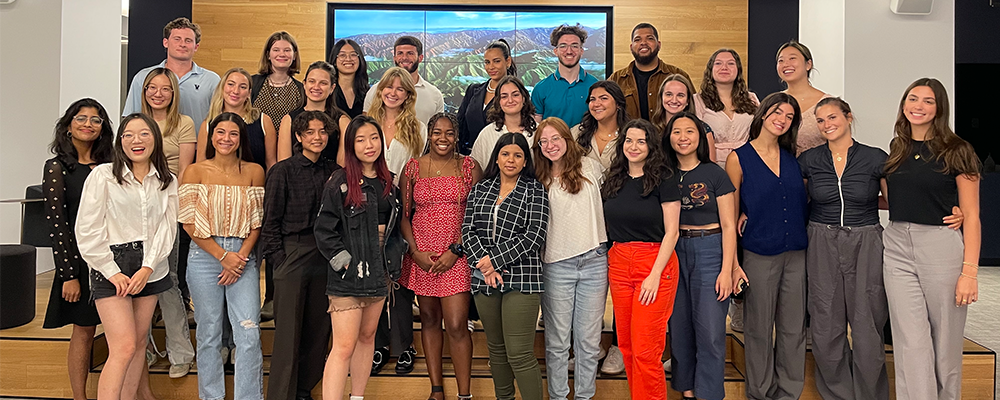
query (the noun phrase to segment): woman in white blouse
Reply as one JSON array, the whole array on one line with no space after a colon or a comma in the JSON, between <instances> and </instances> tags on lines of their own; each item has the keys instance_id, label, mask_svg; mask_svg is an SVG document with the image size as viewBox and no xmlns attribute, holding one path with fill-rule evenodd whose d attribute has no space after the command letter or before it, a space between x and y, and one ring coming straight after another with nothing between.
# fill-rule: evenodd
<instances>
[{"instance_id":1,"label":"woman in white blouse","mask_svg":"<svg viewBox=\"0 0 1000 400\"><path fill-rule=\"evenodd\" d=\"M732 151L746 143L748 139L750 126L759 101L754 93L749 92L744 76L743 67L739 55L735 50L722 48L716 51L710 58L705 69L700 93L694 94L696 116L711 127L715 137L714 160L725 169L725 160Z\"/></svg>"},{"instance_id":2,"label":"woman in white blouse","mask_svg":"<svg viewBox=\"0 0 1000 400\"><path fill-rule=\"evenodd\" d=\"M534 118L535 110L528 91L520 79L512 75L507 75L499 81L496 97L487 110L487 124L479 134L472 148L471 155L480 165L488 165L497 140L507 132L519 132L530 138L535 131L537 123Z\"/></svg>"},{"instance_id":3,"label":"woman in white blouse","mask_svg":"<svg viewBox=\"0 0 1000 400\"><path fill-rule=\"evenodd\" d=\"M168 167L166 157L162 151L163 139L155 120L142 114L131 114L122 120L112 155L112 163L97 166L90 174L84 186L76 224L77 240L81 255L90 267L91 292L105 329L109 347L108 359L102 371L98 387L98 398L118 399L123 392L134 398L143 371L149 325L157 300L156 295L170 288L167 260L176 235L177 197L177 182Z\"/></svg>"},{"instance_id":4,"label":"woman in white blouse","mask_svg":"<svg viewBox=\"0 0 1000 400\"><path fill-rule=\"evenodd\" d=\"M608 290L607 238L600 186L602 182L603 167L596 159L586 156L584 149L574 140L566 123L559 118L551 117L540 122L533 146L536 176L547 189L550 210L548 229L542 259L544 263L542 273L546 290L543 294L541 304L545 322L545 347L549 398L567 398L570 392L568 384L569 353L572 338L575 357L574 375L575 397L590 398L596 394L596 381L603 319Z\"/></svg>"},{"instance_id":5,"label":"woman in white blouse","mask_svg":"<svg viewBox=\"0 0 1000 400\"><path fill-rule=\"evenodd\" d=\"M389 169L394 175L394 184L398 183L399 176L403 168L410 158L419 157L423 152L427 139L427 128L424 122L417 120L415 108L417 93L410 74L404 68L394 67L386 71L376 89L377 94L367 114L374 118L383 130L385 158Z\"/></svg>"}]
</instances>

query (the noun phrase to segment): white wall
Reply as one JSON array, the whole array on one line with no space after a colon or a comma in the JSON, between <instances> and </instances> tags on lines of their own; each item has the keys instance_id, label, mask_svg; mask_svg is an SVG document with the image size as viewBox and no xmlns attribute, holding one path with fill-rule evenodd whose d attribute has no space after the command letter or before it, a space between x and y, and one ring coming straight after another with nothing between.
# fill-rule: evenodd
<instances>
[{"instance_id":1,"label":"white wall","mask_svg":"<svg viewBox=\"0 0 1000 400\"><path fill-rule=\"evenodd\" d=\"M121 63L122 3L116 0L63 0L62 12L60 109L64 109L77 100L84 97L90 97L100 101L114 121L116 130L121 108Z\"/></svg>"},{"instance_id":2,"label":"white wall","mask_svg":"<svg viewBox=\"0 0 1000 400\"><path fill-rule=\"evenodd\" d=\"M52 140L54 123L60 115L60 54L62 6L61 1L17 1L12 4L0 6L0 116L0 199L23 198L27 186L41 183L43 163L50 155L48 145ZM15 204L0 204L0 243L19 243L21 208Z\"/></svg>"},{"instance_id":3,"label":"white wall","mask_svg":"<svg viewBox=\"0 0 1000 400\"><path fill-rule=\"evenodd\" d=\"M23 198L25 187L41 183L43 161L51 157L47 146L52 140L54 124L68 105L81 97L93 97L104 105L117 126L120 113L121 59L121 2L117 0L20 0L8 5L0 5L0 135L0 199ZM20 206L15 204L0 204L0 243L18 243L20 239ZM38 249L38 270L52 269L51 254L48 249Z\"/></svg>"},{"instance_id":4,"label":"white wall","mask_svg":"<svg viewBox=\"0 0 1000 400\"><path fill-rule=\"evenodd\" d=\"M799 41L808 46L813 56L814 70L810 79L814 87L834 95L839 96L844 93L845 16L844 11L846 0L799 0Z\"/></svg>"},{"instance_id":5,"label":"white wall","mask_svg":"<svg viewBox=\"0 0 1000 400\"><path fill-rule=\"evenodd\" d=\"M932 13L926 16L908 16L896 15L889 10L889 0L846 0L845 17L845 84L844 97L851 105L857 117L855 137L862 142L887 149L892 136L899 102L909 84L921 77L933 77L942 81L949 93L950 104L954 105L954 0L938 0L934 2Z\"/></svg>"},{"instance_id":6,"label":"white wall","mask_svg":"<svg viewBox=\"0 0 1000 400\"><path fill-rule=\"evenodd\" d=\"M951 102L954 106L954 0L936 0L931 14L927 16L906 16L893 14L889 8L889 0L800 0L800 41L810 47L819 73L811 79L814 86L829 93L841 96L851 104L856 118L854 136L861 142L886 149L891 139L899 101L908 85L920 77L934 77L942 81L948 90Z\"/></svg>"}]
</instances>

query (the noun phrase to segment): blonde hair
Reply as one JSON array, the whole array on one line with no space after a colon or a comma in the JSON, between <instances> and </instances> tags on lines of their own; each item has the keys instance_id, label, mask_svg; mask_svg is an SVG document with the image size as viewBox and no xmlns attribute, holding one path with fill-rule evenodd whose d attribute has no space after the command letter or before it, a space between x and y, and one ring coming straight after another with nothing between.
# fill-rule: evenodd
<instances>
[{"instance_id":1,"label":"blonde hair","mask_svg":"<svg viewBox=\"0 0 1000 400\"><path fill-rule=\"evenodd\" d=\"M166 110L166 124L161 136L165 138L171 136L176 130L180 122L179 103L179 85L175 74L168 69L160 67L152 70L146 77L142 85L143 92L141 104L141 112L144 114L153 118L153 111L146 97L146 88L151 83L152 79L158 76L165 75L169 80L172 93L171 100Z\"/></svg>"},{"instance_id":2,"label":"blonde hair","mask_svg":"<svg viewBox=\"0 0 1000 400\"><path fill-rule=\"evenodd\" d=\"M210 121L222 113L225 105L223 98L223 91L229 76L235 73L240 73L246 77L248 84L248 92L252 91L252 80L251 75L244 69L239 67L235 67L230 69L223 75L212 96L208 113L205 120ZM253 107L249 94L244 102L242 109L238 113L247 124L255 121L260 118L261 112L258 108Z\"/></svg>"},{"instance_id":3,"label":"blonde hair","mask_svg":"<svg viewBox=\"0 0 1000 400\"><path fill-rule=\"evenodd\" d=\"M407 93L407 97L401 106L401 110L396 119L396 131L395 138L404 144L410 151L411 157L419 157L423 149L423 144L420 135L420 124L415 113L416 90L410 74L405 69L398 67L392 67L385 72L377 86L374 98L368 114L376 120L380 125L384 125L386 114L386 109L381 94L394 80L398 78L402 87Z\"/></svg>"}]
</instances>

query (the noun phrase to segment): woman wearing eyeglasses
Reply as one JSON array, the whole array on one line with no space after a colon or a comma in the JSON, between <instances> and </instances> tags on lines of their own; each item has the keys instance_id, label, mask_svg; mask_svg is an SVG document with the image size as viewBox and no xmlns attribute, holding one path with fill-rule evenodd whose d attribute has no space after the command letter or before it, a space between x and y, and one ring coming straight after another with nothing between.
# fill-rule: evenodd
<instances>
[{"instance_id":1,"label":"woman wearing eyeglasses","mask_svg":"<svg viewBox=\"0 0 1000 400\"><path fill-rule=\"evenodd\" d=\"M97 310L90 299L89 267L81 257L77 244L74 227L80 205L84 183L94 167L111 161L114 131L104 107L94 99L84 98L72 103L56 124L53 141L50 145L50 151L56 156L46 161L43 176L43 189L45 200L46 222L49 226L52 240L52 252L56 270L43 325L44 329L57 329L69 324L73 325L67 360L71 389L75 400L87 399L86 389L90 366L90 356L97 325L101 323Z\"/></svg>"},{"instance_id":2,"label":"woman wearing eyeglasses","mask_svg":"<svg viewBox=\"0 0 1000 400\"><path fill-rule=\"evenodd\" d=\"M337 108L344 111L352 119L363 113L364 98L370 87L368 80L367 63L361 46L352 39L340 39L335 44L332 50L330 63L335 67L333 96Z\"/></svg>"}]
</instances>

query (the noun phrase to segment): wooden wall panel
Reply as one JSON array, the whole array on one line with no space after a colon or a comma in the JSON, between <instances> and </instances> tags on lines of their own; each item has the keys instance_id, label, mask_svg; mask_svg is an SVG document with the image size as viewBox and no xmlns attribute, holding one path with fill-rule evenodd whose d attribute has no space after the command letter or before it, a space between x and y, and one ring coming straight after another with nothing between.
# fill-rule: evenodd
<instances>
[{"instance_id":1,"label":"wooden wall panel","mask_svg":"<svg viewBox=\"0 0 1000 400\"><path fill-rule=\"evenodd\" d=\"M624 68L632 59L629 46L631 30L638 22L649 22L658 28L662 44L660 55L662 59L687 71L698 87L709 56L718 48L725 47L734 48L744 56L747 51L747 0L540 0L522 3L533 5L575 5L614 6L614 69ZM326 2L319 0L278 1L272 0L195 0L192 7L193 20L201 26L203 33L202 42L195 59L198 64L220 73L239 65L254 74L267 37L275 31L286 30L297 39L304 69L310 62L324 58L326 27ZM423 4L472 4L497 5L495 1L473 0L431 0ZM395 0L371 0L358 2L413 4L418 2Z\"/></svg>"}]
</instances>

